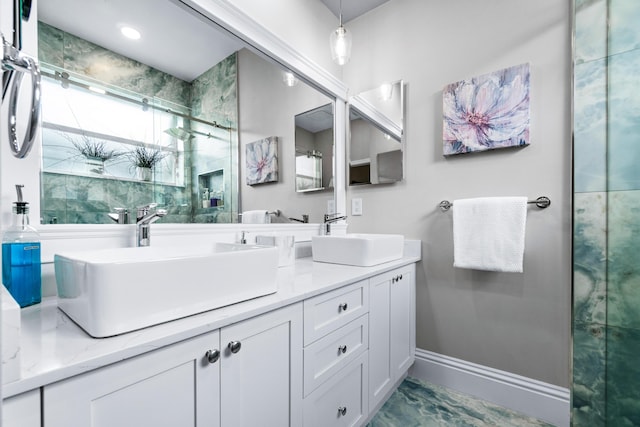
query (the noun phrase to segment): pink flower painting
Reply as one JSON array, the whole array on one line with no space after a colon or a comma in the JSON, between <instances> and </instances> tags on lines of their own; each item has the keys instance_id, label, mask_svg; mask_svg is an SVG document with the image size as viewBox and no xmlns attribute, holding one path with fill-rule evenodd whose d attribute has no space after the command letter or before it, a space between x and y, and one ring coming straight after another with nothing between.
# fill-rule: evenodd
<instances>
[{"instance_id":1,"label":"pink flower painting","mask_svg":"<svg viewBox=\"0 0 640 427\"><path fill-rule=\"evenodd\" d=\"M246 144L246 181L247 185L252 185L278 181L277 143L277 137L274 136L250 143Z\"/></svg>"},{"instance_id":2,"label":"pink flower painting","mask_svg":"<svg viewBox=\"0 0 640 427\"><path fill-rule=\"evenodd\" d=\"M509 147L529 145L529 134L530 112L529 101L530 79L529 64L523 64L448 85L443 89L443 150L445 156L456 154L476 152Z\"/></svg>"}]
</instances>

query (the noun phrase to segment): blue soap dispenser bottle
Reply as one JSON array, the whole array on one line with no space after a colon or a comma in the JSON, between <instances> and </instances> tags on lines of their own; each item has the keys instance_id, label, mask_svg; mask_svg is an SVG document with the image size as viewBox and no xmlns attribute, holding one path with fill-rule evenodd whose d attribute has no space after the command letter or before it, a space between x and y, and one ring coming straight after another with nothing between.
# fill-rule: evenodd
<instances>
[{"instance_id":1,"label":"blue soap dispenser bottle","mask_svg":"<svg viewBox=\"0 0 640 427\"><path fill-rule=\"evenodd\" d=\"M2 282L12 296L21 307L26 307L41 302L41 252L40 237L37 231L29 225L29 211L28 202L23 201L22 192L23 185L16 185L17 201L13 203L13 225L4 232L2 239Z\"/></svg>"}]
</instances>

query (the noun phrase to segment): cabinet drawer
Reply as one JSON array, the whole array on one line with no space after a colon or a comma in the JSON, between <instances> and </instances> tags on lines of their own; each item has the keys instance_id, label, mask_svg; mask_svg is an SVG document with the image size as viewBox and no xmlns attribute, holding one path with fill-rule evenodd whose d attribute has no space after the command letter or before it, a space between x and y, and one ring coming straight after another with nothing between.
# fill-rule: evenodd
<instances>
[{"instance_id":1,"label":"cabinet drawer","mask_svg":"<svg viewBox=\"0 0 640 427\"><path fill-rule=\"evenodd\" d=\"M364 314L368 311L368 281L362 281L357 283L314 297L304 301L304 344L305 346L322 337Z\"/></svg>"},{"instance_id":2,"label":"cabinet drawer","mask_svg":"<svg viewBox=\"0 0 640 427\"><path fill-rule=\"evenodd\" d=\"M304 396L308 395L320 385L368 349L368 315L366 314L304 348Z\"/></svg>"},{"instance_id":3,"label":"cabinet drawer","mask_svg":"<svg viewBox=\"0 0 640 427\"><path fill-rule=\"evenodd\" d=\"M304 400L304 427L347 427L361 425L367 417L368 411L367 391L368 387L367 371L368 367L367 352L364 352L354 361L338 372Z\"/></svg>"}]
</instances>

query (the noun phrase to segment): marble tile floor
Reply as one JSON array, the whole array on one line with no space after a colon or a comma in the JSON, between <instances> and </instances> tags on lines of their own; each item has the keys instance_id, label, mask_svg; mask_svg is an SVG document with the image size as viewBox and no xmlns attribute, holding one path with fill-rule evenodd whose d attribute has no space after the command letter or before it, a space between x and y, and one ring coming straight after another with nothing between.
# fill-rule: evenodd
<instances>
[{"instance_id":1,"label":"marble tile floor","mask_svg":"<svg viewBox=\"0 0 640 427\"><path fill-rule=\"evenodd\" d=\"M471 396L456 392L447 388L408 377L393 394L371 421L367 427L439 427L443 426L464 427L483 427L488 426L511 427L551 427L552 425L498 406Z\"/></svg>"}]
</instances>

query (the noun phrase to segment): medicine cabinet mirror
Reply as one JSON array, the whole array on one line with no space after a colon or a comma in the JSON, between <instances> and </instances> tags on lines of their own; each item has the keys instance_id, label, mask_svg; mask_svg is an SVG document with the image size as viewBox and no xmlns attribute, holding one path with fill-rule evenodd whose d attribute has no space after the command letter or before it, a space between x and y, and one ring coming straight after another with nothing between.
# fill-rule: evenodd
<instances>
[{"instance_id":1,"label":"medicine cabinet mirror","mask_svg":"<svg viewBox=\"0 0 640 427\"><path fill-rule=\"evenodd\" d=\"M386 184L393 183L404 179L404 100L404 81L399 80L362 93L350 98L349 105L349 130L350 134L349 149L349 185Z\"/></svg>"},{"instance_id":2,"label":"medicine cabinet mirror","mask_svg":"<svg viewBox=\"0 0 640 427\"><path fill-rule=\"evenodd\" d=\"M313 192L333 188L334 115L333 104L329 103L318 107L295 116L295 152L296 192Z\"/></svg>"},{"instance_id":3,"label":"medicine cabinet mirror","mask_svg":"<svg viewBox=\"0 0 640 427\"><path fill-rule=\"evenodd\" d=\"M298 155L292 123L297 113L323 105L333 108L333 100L255 51L213 23L175 0L111 0L107 2L89 2L82 0L49 0L38 3L38 56L43 72L41 207L41 223L111 223L109 213L118 208L126 208L135 216L135 207L154 202L169 211L163 222L186 223L235 223L243 210L260 209L283 212L282 218L310 214L312 223L321 221L327 193L320 202L311 197L296 199L297 173L291 166ZM246 145L271 137L277 138L278 181L267 185L246 185ZM333 159L333 140L321 148L327 173L323 186L327 187ZM333 137L333 120L326 132ZM122 36L128 32L133 39Z\"/></svg>"}]
</instances>

